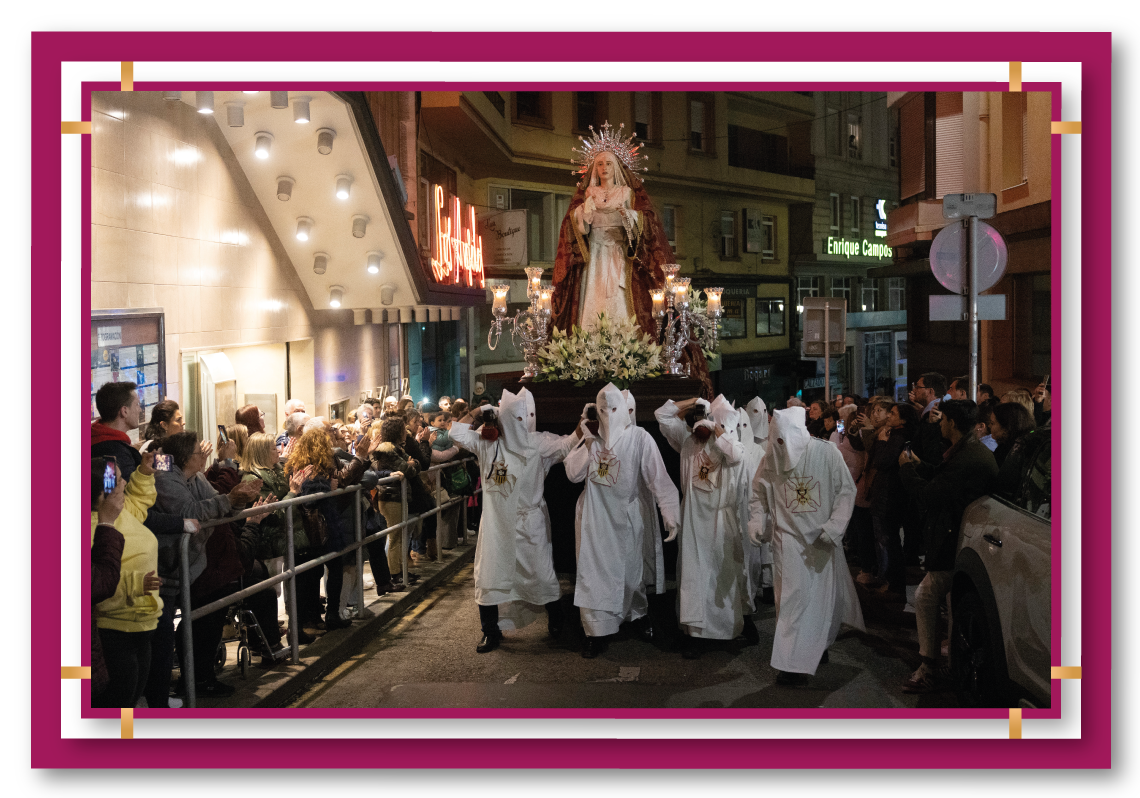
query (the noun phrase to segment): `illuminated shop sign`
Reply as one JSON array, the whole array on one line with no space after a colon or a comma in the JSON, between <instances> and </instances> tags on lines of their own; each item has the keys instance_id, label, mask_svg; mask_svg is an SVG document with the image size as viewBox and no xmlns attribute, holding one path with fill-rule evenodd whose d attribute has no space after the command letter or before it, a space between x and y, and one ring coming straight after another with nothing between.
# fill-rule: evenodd
<instances>
[{"instance_id":1,"label":"illuminated shop sign","mask_svg":"<svg viewBox=\"0 0 1140 798\"><path fill-rule=\"evenodd\" d=\"M887 233L887 223L886 200L880 199L875 203L876 216L874 224L876 237L886 237Z\"/></svg>"},{"instance_id":2,"label":"illuminated shop sign","mask_svg":"<svg viewBox=\"0 0 1140 798\"><path fill-rule=\"evenodd\" d=\"M442 186L434 185L435 245L431 260L432 273L438 283L457 284L464 280L467 286L485 287L481 237L476 234L475 208L469 205L465 225L459 198L453 197L449 209L449 215L444 216L444 191Z\"/></svg>"},{"instance_id":3,"label":"illuminated shop sign","mask_svg":"<svg viewBox=\"0 0 1140 798\"><path fill-rule=\"evenodd\" d=\"M855 256L882 258L891 258L893 253L891 247L881 243L874 243L864 239L860 241L836 238L830 236L826 238L825 247L826 254L843 256L848 259Z\"/></svg>"}]
</instances>

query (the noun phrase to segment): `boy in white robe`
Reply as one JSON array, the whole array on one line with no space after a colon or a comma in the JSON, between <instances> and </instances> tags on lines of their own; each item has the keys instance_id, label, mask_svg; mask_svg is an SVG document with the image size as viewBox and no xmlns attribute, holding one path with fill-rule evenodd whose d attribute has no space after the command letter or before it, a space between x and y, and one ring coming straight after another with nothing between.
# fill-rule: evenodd
<instances>
[{"instance_id":1,"label":"boy in white robe","mask_svg":"<svg viewBox=\"0 0 1140 798\"><path fill-rule=\"evenodd\" d=\"M816 669L837 637L841 623L864 631L862 615L842 547L842 538L854 506L855 486L839 451L827 442L813 438L807 433L804 408L790 408L774 412L766 454L754 481L749 532L754 542L771 539L774 559L777 621L771 664L778 671L777 684L802 686Z\"/></svg>"},{"instance_id":2,"label":"boy in white robe","mask_svg":"<svg viewBox=\"0 0 1140 798\"><path fill-rule=\"evenodd\" d=\"M574 435L562 436L537 432L533 396L524 388L517 396L505 390L498 408L480 407L477 415L452 424L450 435L454 441L477 455L483 480L483 504L475 560L476 601L479 606L482 637L475 651L484 654L500 646L503 630L522 628L538 618L542 607L546 610L551 637L559 636L563 627L559 584L553 567L549 516L543 496L544 480L551 466L560 461L578 440ZM489 408L496 414L498 435L471 425Z\"/></svg>"},{"instance_id":3,"label":"boy in white robe","mask_svg":"<svg viewBox=\"0 0 1140 798\"><path fill-rule=\"evenodd\" d=\"M578 562L574 604L579 607L586 641L582 657L594 658L606 648L605 638L616 633L620 624L646 616L648 605L644 585L643 541L639 523L635 526L641 485L645 486L657 501L667 530L674 531L679 523L677 490L668 476L658 448L648 431L630 424L626 402L620 390L608 383L597 396L598 435L590 435L564 459L567 476L572 482L585 482L577 550Z\"/></svg>"},{"instance_id":4,"label":"boy in white robe","mask_svg":"<svg viewBox=\"0 0 1140 798\"><path fill-rule=\"evenodd\" d=\"M681 478L683 497L678 564L678 615L681 628L686 634L683 656L688 659L700 657L702 640L731 640L748 628L748 638L758 643L758 634L752 621L744 564L744 552L750 480L744 469L744 449L736 435L737 412L723 396L718 396L709 408L710 419L696 420L691 429L683 417L702 400L689 400L676 404L671 399L655 412L663 436L681 456Z\"/></svg>"},{"instance_id":5,"label":"boy in white robe","mask_svg":"<svg viewBox=\"0 0 1140 798\"><path fill-rule=\"evenodd\" d=\"M745 449L750 471L750 484L756 473L765 453L769 431L769 418L764 401L759 397L754 397L745 407L740 416L750 429L741 429L741 439ZM755 597L759 594L761 604L774 604L774 587L771 542L766 542L758 546L750 542L746 549L747 572L749 577L750 591L755 609ZM751 465L755 459L755 466Z\"/></svg>"}]
</instances>

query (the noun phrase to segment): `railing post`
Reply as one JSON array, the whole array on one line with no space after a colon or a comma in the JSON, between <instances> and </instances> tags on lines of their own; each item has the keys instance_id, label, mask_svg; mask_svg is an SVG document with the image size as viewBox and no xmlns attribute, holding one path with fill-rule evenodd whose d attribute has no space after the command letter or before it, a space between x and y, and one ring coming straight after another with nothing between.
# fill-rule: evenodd
<instances>
[{"instance_id":1,"label":"railing post","mask_svg":"<svg viewBox=\"0 0 1140 798\"><path fill-rule=\"evenodd\" d=\"M437 530L436 534L437 542L437 561L442 562L443 558L443 531L444 520L441 497L442 490L441 481L442 467L434 472L435 478L435 496L437 508L436 518L437 524Z\"/></svg>"},{"instance_id":2,"label":"railing post","mask_svg":"<svg viewBox=\"0 0 1140 798\"><path fill-rule=\"evenodd\" d=\"M287 590L287 611L289 618L289 641L291 653L291 664L295 665L299 664L299 619L297 611L297 591L295 566L293 506L286 506L286 565L291 575L286 582Z\"/></svg>"},{"instance_id":3,"label":"railing post","mask_svg":"<svg viewBox=\"0 0 1140 798\"><path fill-rule=\"evenodd\" d=\"M358 617L363 617L364 602L363 591L363 546L359 545L362 539L362 520L361 501L365 491L360 487L353 495L354 513L354 523L355 541L358 545L356 552L356 602Z\"/></svg>"},{"instance_id":4,"label":"railing post","mask_svg":"<svg viewBox=\"0 0 1140 798\"><path fill-rule=\"evenodd\" d=\"M196 708L196 681L195 677L191 611L189 549L190 535L184 533L180 541L181 581L181 610L182 614L181 629L183 641L181 670L188 708Z\"/></svg>"},{"instance_id":5,"label":"railing post","mask_svg":"<svg viewBox=\"0 0 1140 798\"><path fill-rule=\"evenodd\" d=\"M470 500L470 496L464 496L461 502L461 516L460 521L462 532L462 543L467 546L468 540L468 503ZM466 471L467 463L465 462L461 465Z\"/></svg>"},{"instance_id":6,"label":"railing post","mask_svg":"<svg viewBox=\"0 0 1140 798\"><path fill-rule=\"evenodd\" d=\"M402 523L400 536L402 571L403 584L408 587L408 534L407 530L408 518L408 500L407 491L408 477L406 476L400 480L401 487Z\"/></svg>"}]
</instances>

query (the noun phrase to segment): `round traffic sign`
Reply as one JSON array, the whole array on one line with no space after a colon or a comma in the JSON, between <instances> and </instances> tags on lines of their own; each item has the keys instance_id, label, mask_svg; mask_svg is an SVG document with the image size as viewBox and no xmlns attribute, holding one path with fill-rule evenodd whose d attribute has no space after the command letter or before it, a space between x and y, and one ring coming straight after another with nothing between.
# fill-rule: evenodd
<instances>
[{"instance_id":1,"label":"round traffic sign","mask_svg":"<svg viewBox=\"0 0 1140 798\"><path fill-rule=\"evenodd\" d=\"M929 256L931 271L941 285L951 292L961 294L967 287L967 262L968 230L963 224L956 222L943 228L937 235L932 243ZM993 227L979 220L977 224L977 267L978 283L976 290L980 293L996 285L1004 274L1008 258L1008 250L1003 238Z\"/></svg>"}]
</instances>

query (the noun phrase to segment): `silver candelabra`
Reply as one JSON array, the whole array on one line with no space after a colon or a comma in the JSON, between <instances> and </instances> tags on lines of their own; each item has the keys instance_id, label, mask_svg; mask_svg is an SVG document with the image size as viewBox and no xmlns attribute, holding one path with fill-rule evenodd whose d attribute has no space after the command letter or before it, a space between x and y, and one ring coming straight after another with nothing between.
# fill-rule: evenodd
<instances>
[{"instance_id":1,"label":"silver candelabra","mask_svg":"<svg viewBox=\"0 0 1140 798\"><path fill-rule=\"evenodd\" d=\"M652 290L653 313L657 328L657 337L662 345L665 362L664 374L675 376L689 376L689 366L681 364L680 359L685 348L691 342L706 344L708 349L715 350L718 342L718 321L723 314L721 303L723 287L703 288L707 302L704 315L690 311L689 291L691 279L678 277L679 265L671 264L662 267L665 274L665 288Z\"/></svg>"},{"instance_id":2,"label":"silver candelabra","mask_svg":"<svg viewBox=\"0 0 1140 798\"><path fill-rule=\"evenodd\" d=\"M542 267L529 267L525 269L528 278L527 291L530 307L519 311L510 319L512 343L517 335L521 341L526 364L522 380L528 381L538 375L538 350L546 343L549 333L549 324L552 312L553 287L541 285ZM509 291L509 284L497 284L490 286L493 293L493 318L488 334L488 347L493 350L497 348L507 316L507 298Z\"/></svg>"}]
</instances>

